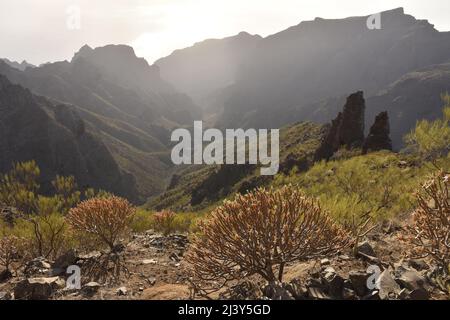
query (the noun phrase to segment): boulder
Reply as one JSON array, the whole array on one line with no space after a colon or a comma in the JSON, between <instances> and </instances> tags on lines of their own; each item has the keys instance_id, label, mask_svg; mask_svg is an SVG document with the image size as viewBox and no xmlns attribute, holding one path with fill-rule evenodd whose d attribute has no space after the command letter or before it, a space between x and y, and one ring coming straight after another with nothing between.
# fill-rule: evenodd
<instances>
[{"instance_id":1,"label":"boulder","mask_svg":"<svg viewBox=\"0 0 450 320\"><path fill-rule=\"evenodd\" d=\"M356 271L350 271L349 275L349 279L352 287L355 292L358 296L365 296L368 292L367 281L370 275L370 274L366 272Z\"/></svg>"},{"instance_id":2,"label":"boulder","mask_svg":"<svg viewBox=\"0 0 450 320\"><path fill-rule=\"evenodd\" d=\"M401 289L400 287L391 275L390 271L386 269L380 275L377 281L377 286L379 290L379 296L382 300L386 300L395 299L399 296Z\"/></svg>"},{"instance_id":3,"label":"boulder","mask_svg":"<svg viewBox=\"0 0 450 320\"><path fill-rule=\"evenodd\" d=\"M98 291L101 286L102 285L96 282L90 282L83 286L82 290L81 288L81 293L87 296L92 296Z\"/></svg>"},{"instance_id":4,"label":"boulder","mask_svg":"<svg viewBox=\"0 0 450 320\"><path fill-rule=\"evenodd\" d=\"M323 279L324 285L325 285L329 295L334 298L341 298L342 296L342 292L344 284L344 279L339 275L335 272L328 272L324 274Z\"/></svg>"},{"instance_id":5,"label":"boulder","mask_svg":"<svg viewBox=\"0 0 450 320\"><path fill-rule=\"evenodd\" d=\"M262 292L264 296L272 300L294 300L294 298L287 288L286 289L287 285L282 283L276 282L272 282L263 287Z\"/></svg>"},{"instance_id":6,"label":"boulder","mask_svg":"<svg viewBox=\"0 0 450 320\"><path fill-rule=\"evenodd\" d=\"M406 288L410 291L409 295L412 300L428 300L430 297L429 290L428 292L429 287L428 283L425 277L421 275L418 271L411 269L407 269L403 267L399 267L395 272L395 280L402 288Z\"/></svg>"},{"instance_id":7,"label":"boulder","mask_svg":"<svg viewBox=\"0 0 450 320\"><path fill-rule=\"evenodd\" d=\"M12 277L12 273L8 269L4 269L0 271L0 283L4 282L8 280Z\"/></svg>"},{"instance_id":8,"label":"boulder","mask_svg":"<svg viewBox=\"0 0 450 320\"><path fill-rule=\"evenodd\" d=\"M57 258L53 264L52 263L52 268L57 269L62 269L66 270L69 266L74 265L75 265L78 259L78 257L76 251L72 249L71 249L66 252Z\"/></svg>"},{"instance_id":9,"label":"boulder","mask_svg":"<svg viewBox=\"0 0 450 320\"><path fill-rule=\"evenodd\" d=\"M376 254L373 248L369 242L368 241L364 241L358 245L356 250L357 254L362 254L366 256L376 257Z\"/></svg>"},{"instance_id":10,"label":"boulder","mask_svg":"<svg viewBox=\"0 0 450 320\"><path fill-rule=\"evenodd\" d=\"M28 261L25 267L24 272L27 276L31 276L39 274L41 275L43 274L47 274L50 269L51 269L51 265L50 261L43 257L38 257L32 260Z\"/></svg>"},{"instance_id":11,"label":"boulder","mask_svg":"<svg viewBox=\"0 0 450 320\"><path fill-rule=\"evenodd\" d=\"M46 300L50 298L56 290L64 288L65 284L64 280L58 277L53 277L49 278L35 278L25 279L17 283L14 289L14 296L16 300Z\"/></svg>"}]
</instances>

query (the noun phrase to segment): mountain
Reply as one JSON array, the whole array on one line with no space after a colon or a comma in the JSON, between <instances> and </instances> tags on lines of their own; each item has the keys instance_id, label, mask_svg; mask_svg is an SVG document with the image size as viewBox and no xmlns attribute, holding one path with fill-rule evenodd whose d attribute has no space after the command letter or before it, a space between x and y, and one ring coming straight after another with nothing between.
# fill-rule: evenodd
<instances>
[{"instance_id":1,"label":"mountain","mask_svg":"<svg viewBox=\"0 0 450 320\"><path fill-rule=\"evenodd\" d=\"M90 133L88 129L89 125L82 120L73 107L52 101L47 98L32 94L29 90L8 81L6 77L0 75L0 150L0 172L4 172L10 169L13 162L36 160L41 170L41 184L45 192L50 189L52 179L57 175L74 175L80 187L90 187L109 190L134 200L136 196L133 178L120 170L105 144L99 139Z\"/></svg>"},{"instance_id":2,"label":"mountain","mask_svg":"<svg viewBox=\"0 0 450 320\"><path fill-rule=\"evenodd\" d=\"M6 76L11 82L19 84L37 94L52 98L60 102L72 104L82 119L89 124L89 130L107 146L119 168L134 178L137 196L141 200L164 189L166 181L170 176L172 164L169 157L169 136L172 128L192 125L194 120L200 118L200 110L189 97L177 91L160 77L157 67L149 65L144 59L136 57L131 47L120 45L111 45L95 49L85 46L76 53L70 62L66 61L51 63L23 71L17 70L0 61L0 73Z\"/></svg>"},{"instance_id":3,"label":"mountain","mask_svg":"<svg viewBox=\"0 0 450 320\"><path fill-rule=\"evenodd\" d=\"M434 65L416 70L401 77L401 78L390 85L384 90L369 98L367 103L368 107L367 119L374 119L376 114L384 110L388 110L391 124L391 135L394 147L398 149L403 145L403 135L415 127L417 121L423 119L434 120L442 117L443 102L441 99L441 95L446 92L450 92L450 63L445 64Z\"/></svg>"},{"instance_id":4,"label":"mountain","mask_svg":"<svg viewBox=\"0 0 450 320\"><path fill-rule=\"evenodd\" d=\"M3 58L5 59L0 59L1 60L2 60L9 65L14 68L19 70L23 71L28 67L32 68L36 67L32 64L30 64L24 60L20 63L15 61L10 61L9 59Z\"/></svg>"},{"instance_id":5,"label":"mountain","mask_svg":"<svg viewBox=\"0 0 450 320\"><path fill-rule=\"evenodd\" d=\"M237 35L221 39L210 39L195 44L188 48L177 50L167 57L162 58L156 61L155 65L159 67L162 78L173 84L178 90L187 94L198 104L209 111L213 110L218 108L216 97L222 90L235 82L237 74L244 60L255 48L257 44L262 38L257 35L251 35L245 32L242 32Z\"/></svg>"},{"instance_id":6,"label":"mountain","mask_svg":"<svg viewBox=\"0 0 450 320\"><path fill-rule=\"evenodd\" d=\"M444 63L450 61L450 32L438 32L431 24L424 20L418 20L404 13L403 8L381 12L381 30L369 30L366 25L368 17L352 17L338 20L317 18L313 21L304 21L298 25L260 40L253 51L242 63L233 85L227 89L224 113L217 122L220 127L237 127L276 128L293 121L308 119L312 110L306 107L312 104L320 105L321 101L345 96L350 92L362 90L370 97L377 94L408 73L431 65ZM336 115L329 114L328 120Z\"/></svg>"},{"instance_id":7,"label":"mountain","mask_svg":"<svg viewBox=\"0 0 450 320\"><path fill-rule=\"evenodd\" d=\"M268 186L275 176L261 176L259 167L255 165L231 165L193 165L180 168L172 177L170 184L165 192L150 198L146 204L148 208L159 210L165 208L187 211L202 209L214 204L236 192L244 193L261 186ZM280 131L280 173L288 174L295 166L299 172L307 170L314 161L314 156L328 130L328 126L307 122L300 122L283 127Z\"/></svg>"},{"instance_id":8,"label":"mountain","mask_svg":"<svg viewBox=\"0 0 450 320\"><path fill-rule=\"evenodd\" d=\"M440 95L446 92L450 92L450 63L433 65L415 70L404 75L375 94L366 99L366 107L365 125L367 130L375 118L380 112L389 111L389 117L391 136L394 149L399 150L403 145L403 136L415 127L417 120L424 119L433 120L441 117L443 104ZM321 123L330 121L340 110L345 101L345 96L342 96L323 100L305 107L304 110L308 115L304 119Z\"/></svg>"}]
</instances>

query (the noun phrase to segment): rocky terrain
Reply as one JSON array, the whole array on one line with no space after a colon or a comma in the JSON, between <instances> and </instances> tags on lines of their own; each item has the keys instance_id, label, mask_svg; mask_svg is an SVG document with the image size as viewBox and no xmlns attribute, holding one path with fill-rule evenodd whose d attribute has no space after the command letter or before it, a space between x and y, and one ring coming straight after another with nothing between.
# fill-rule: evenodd
<instances>
[{"instance_id":1,"label":"rocky terrain","mask_svg":"<svg viewBox=\"0 0 450 320\"><path fill-rule=\"evenodd\" d=\"M230 299L257 300L262 299L285 300L327 300L331 299L350 300L409 300L448 299L448 295L435 284L434 275L435 270L431 262L425 259L412 259L407 257L408 248L399 239L405 228L397 223L386 223L381 225L359 244L356 256L349 250L334 256L290 264L286 269L283 283L268 284L256 276L233 283L209 296L214 299ZM206 297L194 296L189 282L188 265L182 258L189 243L187 236L178 234L163 236L150 230L141 234L135 234L127 245L118 254L123 259L126 269L117 280L102 282L83 280L81 289L65 289L65 281L67 277L63 272L68 265L77 265L81 267L82 274L89 262L100 258L101 252L91 252L87 254L80 254L70 251L55 261L39 258L30 261L15 275L10 278L2 272L0 288L0 300L19 299L106 299L135 300L162 299L166 300L202 299Z\"/></svg>"}]
</instances>

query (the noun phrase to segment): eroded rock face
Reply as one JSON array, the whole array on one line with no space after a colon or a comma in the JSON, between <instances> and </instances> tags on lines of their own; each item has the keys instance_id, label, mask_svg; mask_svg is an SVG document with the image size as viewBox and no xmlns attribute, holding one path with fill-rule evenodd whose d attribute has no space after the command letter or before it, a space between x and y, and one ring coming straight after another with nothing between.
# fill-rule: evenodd
<instances>
[{"instance_id":1,"label":"eroded rock face","mask_svg":"<svg viewBox=\"0 0 450 320\"><path fill-rule=\"evenodd\" d=\"M390 130L389 119L387 111L382 112L376 116L375 121L370 130L369 134L364 143L363 148L363 154L370 152L382 150L392 150L392 142L390 138Z\"/></svg>"},{"instance_id":2,"label":"eroded rock face","mask_svg":"<svg viewBox=\"0 0 450 320\"><path fill-rule=\"evenodd\" d=\"M365 107L365 102L362 90L348 96L343 112L339 130L339 141L340 145L344 145L348 147L348 148L359 147L363 144L364 138L364 129Z\"/></svg>"},{"instance_id":3,"label":"eroded rock face","mask_svg":"<svg viewBox=\"0 0 450 320\"><path fill-rule=\"evenodd\" d=\"M362 91L358 91L348 97L343 112L340 112L330 125L328 133L316 153L315 158L316 161L326 159L328 160L340 147L344 146L349 149L354 148L361 147L364 141L364 128L365 106L365 102Z\"/></svg>"}]
</instances>

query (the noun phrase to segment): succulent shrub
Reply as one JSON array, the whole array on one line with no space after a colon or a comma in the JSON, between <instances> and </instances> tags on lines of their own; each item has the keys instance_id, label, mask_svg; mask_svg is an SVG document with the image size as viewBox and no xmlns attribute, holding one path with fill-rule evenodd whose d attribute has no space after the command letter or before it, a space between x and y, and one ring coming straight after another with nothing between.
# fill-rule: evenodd
<instances>
[{"instance_id":1,"label":"succulent shrub","mask_svg":"<svg viewBox=\"0 0 450 320\"><path fill-rule=\"evenodd\" d=\"M270 282L282 279L285 265L289 262L314 258L335 253L349 244L348 234L327 215L315 201L305 196L297 187L285 186L276 190L258 189L245 195L237 195L233 201L227 201L212 212L209 218L199 222L199 233L194 236L185 259L192 265L191 269L193 282L197 288L206 288L212 283L217 287L221 287L229 281L256 274Z\"/></svg>"},{"instance_id":2,"label":"succulent shrub","mask_svg":"<svg viewBox=\"0 0 450 320\"><path fill-rule=\"evenodd\" d=\"M136 209L125 199L115 196L104 198L94 198L81 202L77 207L70 209L67 219L72 228L93 237L97 240L108 246L111 251L114 251L117 244L121 237L125 235L129 229L129 225L136 211Z\"/></svg>"}]
</instances>

